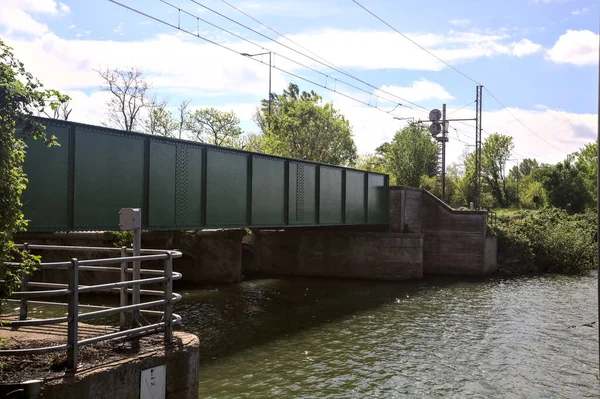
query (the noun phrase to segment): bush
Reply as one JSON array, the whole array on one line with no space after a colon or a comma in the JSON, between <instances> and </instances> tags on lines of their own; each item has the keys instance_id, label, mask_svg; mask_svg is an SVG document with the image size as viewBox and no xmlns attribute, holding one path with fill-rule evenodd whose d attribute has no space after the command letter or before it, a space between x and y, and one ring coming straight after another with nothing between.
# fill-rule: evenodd
<instances>
[{"instance_id":1,"label":"bush","mask_svg":"<svg viewBox=\"0 0 600 399\"><path fill-rule=\"evenodd\" d=\"M497 227L499 259L504 266L511 265L516 266L520 271L574 274L584 273L597 267L597 235L596 213L592 212L570 215L566 211L555 208L546 208L541 210L529 211L520 211L499 216Z\"/></svg>"}]
</instances>

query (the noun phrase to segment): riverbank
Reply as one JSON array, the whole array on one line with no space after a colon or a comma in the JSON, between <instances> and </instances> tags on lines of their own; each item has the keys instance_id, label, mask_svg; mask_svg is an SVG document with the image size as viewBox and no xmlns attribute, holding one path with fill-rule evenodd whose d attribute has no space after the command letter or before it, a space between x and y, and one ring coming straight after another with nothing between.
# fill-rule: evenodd
<instances>
[{"instance_id":1,"label":"riverbank","mask_svg":"<svg viewBox=\"0 0 600 399\"><path fill-rule=\"evenodd\" d=\"M555 208L546 208L538 210L520 210L499 212L496 225L492 229L492 233L498 236L498 271L502 274L517 275L541 273L583 274L597 268L597 214L593 212L570 214L563 210Z\"/></svg>"}]
</instances>

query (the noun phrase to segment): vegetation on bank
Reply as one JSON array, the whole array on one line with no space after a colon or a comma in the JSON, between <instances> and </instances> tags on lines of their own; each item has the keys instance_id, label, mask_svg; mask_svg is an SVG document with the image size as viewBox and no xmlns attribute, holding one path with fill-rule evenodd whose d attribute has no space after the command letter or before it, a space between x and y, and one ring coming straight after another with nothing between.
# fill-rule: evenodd
<instances>
[{"instance_id":1,"label":"vegetation on bank","mask_svg":"<svg viewBox=\"0 0 600 399\"><path fill-rule=\"evenodd\" d=\"M538 210L524 210L509 212L504 212L498 215L497 225L493 228L498 238L498 249L500 269L506 272L515 273L554 273L577 274L585 273L597 267L597 213L591 210L581 213L570 214L565 210L557 208L546 208Z\"/></svg>"}]
</instances>

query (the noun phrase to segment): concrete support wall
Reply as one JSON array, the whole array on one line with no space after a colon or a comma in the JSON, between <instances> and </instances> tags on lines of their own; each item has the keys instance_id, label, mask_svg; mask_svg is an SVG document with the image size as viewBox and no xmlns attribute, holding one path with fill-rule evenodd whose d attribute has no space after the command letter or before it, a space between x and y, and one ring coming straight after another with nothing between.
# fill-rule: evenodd
<instances>
[{"instance_id":1,"label":"concrete support wall","mask_svg":"<svg viewBox=\"0 0 600 399\"><path fill-rule=\"evenodd\" d=\"M401 231L422 232L424 236L423 268L425 274L443 274L482 275L496 271L497 266L496 261L497 251L495 237L487 237L487 211L456 211L428 192L423 190L407 187L391 187L390 192L390 214L392 231Z\"/></svg>"},{"instance_id":2,"label":"concrete support wall","mask_svg":"<svg viewBox=\"0 0 600 399\"><path fill-rule=\"evenodd\" d=\"M198 283L234 283L242 280L242 237L246 234L245 230L237 229L233 230L208 230L193 232L167 231L161 232L157 231L142 233L142 247L156 249L176 249L182 251L184 256L174 261L174 270L183 273L182 281ZM114 247L117 240L113 233L28 233L17 236L18 242L28 242L32 244L92 246L103 246ZM42 261L47 262L65 260L75 257L79 259L87 259L108 257L103 253L92 253L53 251L41 251ZM97 284L114 281L116 276L82 272L80 276L80 284ZM40 276L44 281L53 282L66 282L66 273L61 270L46 270ZM149 263L142 264L144 268L162 268L162 262L153 264Z\"/></svg>"},{"instance_id":3,"label":"concrete support wall","mask_svg":"<svg viewBox=\"0 0 600 399\"><path fill-rule=\"evenodd\" d=\"M303 230L261 231L253 235L252 243L256 249L257 259L253 270L248 271L271 275L320 276L344 278L374 279L383 280L401 280L423 277L423 235L380 232L362 232Z\"/></svg>"},{"instance_id":4,"label":"concrete support wall","mask_svg":"<svg viewBox=\"0 0 600 399\"><path fill-rule=\"evenodd\" d=\"M43 388L43 398L50 398L136 399L140 397L141 370L166 365L166 399L198 399L198 391L199 375L198 371L199 355L199 342L196 336L180 332L176 332L174 337L177 343L164 349L132 357L126 360L89 370L83 371L44 383Z\"/></svg>"}]
</instances>

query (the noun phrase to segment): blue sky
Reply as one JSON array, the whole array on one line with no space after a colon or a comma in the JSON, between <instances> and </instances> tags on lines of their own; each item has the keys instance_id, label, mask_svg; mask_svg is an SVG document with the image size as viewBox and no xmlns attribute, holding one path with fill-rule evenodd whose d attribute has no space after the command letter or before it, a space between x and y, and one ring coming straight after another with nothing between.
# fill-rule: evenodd
<instances>
[{"instance_id":1,"label":"blue sky","mask_svg":"<svg viewBox=\"0 0 600 399\"><path fill-rule=\"evenodd\" d=\"M483 122L485 131L513 135L516 145L516 157L536 156L547 161L556 161L593 139L596 133L599 7L591 0L458 0L453 2L430 0L425 7L421 1L360 0L362 4L402 32L477 81L481 82L538 136L529 132L485 92ZM106 93L98 92L100 82L93 68L136 66L144 71L158 96L168 99L173 108L182 99L191 99L193 107L213 106L238 113L247 132L258 130L250 118L260 100L268 91L268 67L136 14L108 1L5 0L0 15L0 36L15 47L15 52L47 86L64 90L73 97L73 119L90 123L101 123ZM274 65L385 110L391 110L400 97L428 109L447 104L454 117L473 117L474 106L453 112L475 99L475 84L435 59L381 23L350 0L227 0L232 4L369 84L396 96L390 97L249 31L199 6L204 4L281 42L293 45L218 0L168 0L173 5L258 43L256 47L182 13L158 0L118 0L127 5L204 36L240 52L274 51ZM281 91L291 80L307 91L313 89L335 104L351 121L359 152L369 152L403 125L388 114L273 70L273 92ZM473 128L455 122L451 128L450 161L459 160L466 143L474 141ZM399 107L393 114L402 117L425 118L424 111ZM372 96L340 83L335 78L360 86ZM314 72L284 59L283 55L324 73Z\"/></svg>"}]
</instances>

